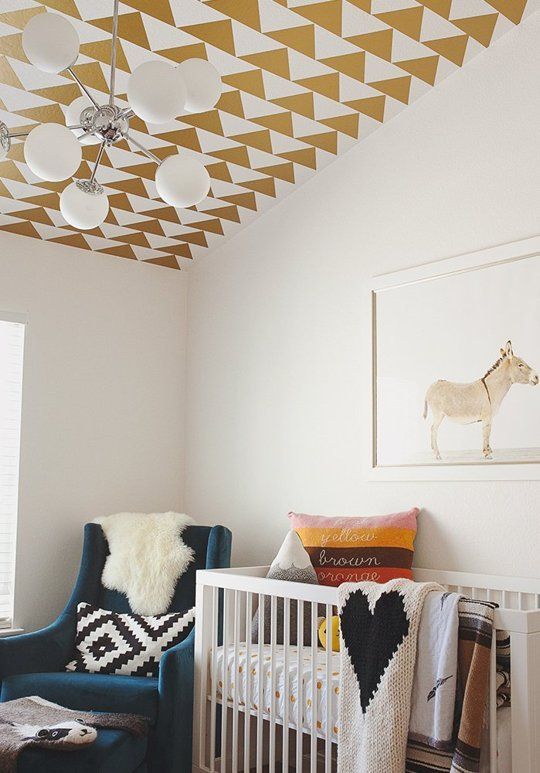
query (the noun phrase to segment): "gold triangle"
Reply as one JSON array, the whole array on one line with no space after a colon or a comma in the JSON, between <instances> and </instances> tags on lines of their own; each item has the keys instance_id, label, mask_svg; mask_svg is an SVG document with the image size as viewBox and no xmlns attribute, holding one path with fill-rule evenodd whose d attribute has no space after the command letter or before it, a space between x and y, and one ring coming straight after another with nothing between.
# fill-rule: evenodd
<instances>
[{"instance_id":1,"label":"gold triangle","mask_svg":"<svg viewBox=\"0 0 540 773\"><path fill-rule=\"evenodd\" d=\"M123 242L137 246L143 247L150 248L150 245L146 237L143 233L139 231L132 234L128 234L121 236L116 237L112 237L113 240Z\"/></svg>"},{"instance_id":2,"label":"gold triangle","mask_svg":"<svg viewBox=\"0 0 540 773\"><path fill-rule=\"evenodd\" d=\"M205 4L211 7L215 10L257 31L261 31L258 0L211 0Z\"/></svg>"},{"instance_id":3,"label":"gold triangle","mask_svg":"<svg viewBox=\"0 0 540 773\"><path fill-rule=\"evenodd\" d=\"M360 52L332 57L320 60L324 64L352 78L362 82L364 81L365 63L365 52Z\"/></svg>"},{"instance_id":4,"label":"gold triangle","mask_svg":"<svg viewBox=\"0 0 540 773\"><path fill-rule=\"evenodd\" d=\"M301 137L297 138L301 141L336 155L337 153L337 132L332 131L319 134Z\"/></svg>"},{"instance_id":5,"label":"gold triangle","mask_svg":"<svg viewBox=\"0 0 540 773\"><path fill-rule=\"evenodd\" d=\"M181 239L186 242L197 245L198 246L207 247L208 244L205 233L202 231L195 231L190 233L185 233L181 235Z\"/></svg>"},{"instance_id":6,"label":"gold triangle","mask_svg":"<svg viewBox=\"0 0 540 773\"><path fill-rule=\"evenodd\" d=\"M64 113L58 104L51 104L34 108L30 108L18 111L18 114L28 119L45 123L46 122L65 124L65 120Z\"/></svg>"},{"instance_id":7,"label":"gold triangle","mask_svg":"<svg viewBox=\"0 0 540 773\"><path fill-rule=\"evenodd\" d=\"M107 182L107 187L142 197L144 198L148 198L148 192L139 176L112 182ZM151 179L154 179L155 173L155 163L154 166L154 174ZM122 171L128 171L125 167Z\"/></svg>"},{"instance_id":8,"label":"gold triangle","mask_svg":"<svg viewBox=\"0 0 540 773\"><path fill-rule=\"evenodd\" d=\"M293 137L293 127L292 116L289 111L287 111L249 119L253 122L287 136Z\"/></svg>"},{"instance_id":9,"label":"gold triangle","mask_svg":"<svg viewBox=\"0 0 540 773\"><path fill-rule=\"evenodd\" d=\"M116 246L98 250L98 252L102 253L130 259L137 260L137 257L134 252L132 248L129 244L120 244Z\"/></svg>"},{"instance_id":10,"label":"gold triangle","mask_svg":"<svg viewBox=\"0 0 540 773\"><path fill-rule=\"evenodd\" d=\"M330 73L330 74L306 78L295 81L296 83L336 101L339 101L339 75L336 73Z\"/></svg>"},{"instance_id":11,"label":"gold triangle","mask_svg":"<svg viewBox=\"0 0 540 773\"><path fill-rule=\"evenodd\" d=\"M89 249L88 244L84 238L81 233L73 233L68 235L51 239L50 241L68 246L74 247L82 249Z\"/></svg>"},{"instance_id":12,"label":"gold triangle","mask_svg":"<svg viewBox=\"0 0 540 773\"><path fill-rule=\"evenodd\" d=\"M313 93L309 92L271 100L276 105L309 118L314 119L314 108Z\"/></svg>"},{"instance_id":13,"label":"gold triangle","mask_svg":"<svg viewBox=\"0 0 540 773\"><path fill-rule=\"evenodd\" d=\"M155 180L156 164L153 162L147 162L145 163L135 164L121 168L123 172L134 175L135 177L144 178L150 180ZM144 195L149 196L146 192Z\"/></svg>"},{"instance_id":14,"label":"gold triangle","mask_svg":"<svg viewBox=\"0 0 540 773\"><path fill-rule=\"evenodd\" d=\"M408 104L411 81L411 76L404 76L395 78L378 81L369 83L370 86L388 95L405 104Z\"/></svg>"},{"instance_id":15,"label":"gold triangle","mask_svg":"<svg viewBox=\"0 0 540 773\"><path fill-rule=\"evenodd\" d=\"M206 48L205 44L201 42L193 44L155 51L156 53L177 63L182 62L190 58L198 58L207 59Z\"/></svg>"},{"instance_id":16,"label":"gold triangle","mask_svg":"<svg viewBox=\"0 0 540 773\"><path fill-rule=\"evenodd\" d=\"M20 142L12 144L9 152L8 157L10 160L25 163L24 148L24 142Z\"/></svg>"},{"instance_id":17,"label":"gold triangle","mask_svg":"<svg viewBox=\"0 0 540 773\"><path fill-rule=\"evenodd\" d=\"M367 13L371 14L371 8L372 0L348 0L351 4L366 12Z\"/></svg>"},{"instance_id":18,"label":"gold triangle","mask_svg":"<svg viewBox=\"0 0 540 773\"><path fill-rule=\"evenodd\" d=\"M296 13L313 22L317 25L339 36L342 36L342 0L330 0L327 2L322 2L304 5L305 6L297 6L291 9Z\"/></svg>"},{"instance_id":19,"label":"gold triangle","mask_svg":"<svg viewBox=\"0 0 540 773\"><path fill-rule=\"evenodd\" d=\"M352 43L363 50L391 62L392 52L393 29L384 30L358 35L346 38L347 41Z\"/></svg>"},{"instance_id":20,"label":"gold triangle","mask_svg":"<svg viewBox=\"0 0 540 773\"><path fill-rule=\"evenodd\" d=\"M271 197L276 197L275 180L274 178L270 176L246 182L245 181L240 184L244 187Z\"/></svg>"},{"instance_id":21,"label":"gold triangle","mask_svg":"<svg viewBox=\"0 0 540 773\"><path fill-rule=\"evenodd\" d=\"M262 73L260 69L256 69L225 76L222 79L224 83L242 91L252 94L262 99L266 99L264 84L262 77Z\"/></svg>"},{"instance_id":22,"label":"gold triangle","mask_svg":"<svg viewBox=\"0 0 540 773\"><path fill-rule=\"evenodd\" d=\"M171 255L167 257L163 256L158 258L154 258L143 261L146 264L152 264L176 270L181 270L178 262L174 256ZM189 256L191 259L191 254Z\"/></svg>"},{"instance_id":23,"label":"gold triangle","mask_svg":"<svg viewBox=\"0 0 540 773\"><path fill-rule=\"evenodd\" d=\"M163 207L145 211L144 214L148 217L154 217L160 220L164 220L168 222L172 222L179 225L181 221L175 208L171 206L166 206L168 207Z\"/></svg>"},{"instance_id":24,"label":"gold triangle","mask_svg":"<svg viewBox=\"0 0 540 773\"><path fill-rule=\"evenodd\" d=\"M428 47L448 60L460 67L463 63L468 40L468 36L466 34L428 41L423 41L423 45Z\"/></svg>"},{"instance_id":25,"label":"gold triangle","mask_svg":"<svg viewBox=\"0 0 540 773\"><path fill-rule=\"evenodd\" d=\"M273 154L273 150L271 142L270 132L267 130L249 132L232 136L229 138L235 141L268 153Z\"/></svg>"},{"instance_id":26,"label":"gold triangle","mask_svg":"<svg viewBox=\"0 0 540 773\"><path fill-rule=\"evenodd\" d=\"M449 20L451 10L452 0L417 0L420 4L427 8L431 10L435 13Z\"/></svg>"},{"instance_id":27,"label":"gold triangle","mask_svg":"<svg viewBox=\"0 0 540 773\"><path fill-rule=\"evenodd\" d=\"M57 86L32 90L33 93L46 99L66 105L71 104L75 99L79 97L81 92L76 84L68 84Z\"/></svg>"},{"instance_id":28,"label":"gold triangle","mask_svg":"<svg viewBox=\"0 0 540 773\"><path fill-rule=\"evenodd\" d=\"M438 64L439 60L439 56L435 55L416 59L397 62L394 63L407 72L416 77L433 86L435 82Z\"/></svg>"},{"instance_id":29,"label":"gold triangle","mask_svg":"<svg viewBox=\"0 0 540 773\"><path fill-rule=\"evenodd\" d=\"M221 222L218 218L213 218L215 219L203 220L189 223L190 227L195 227L203 231L212 233L216 233L220 235L224 234Z\"/></svg>"},{"instance_id":30,"label":"gold triangle","mask_svg":"<svg viewBox=\"0 0 540 773\"><path fill-rule=\"evenodd\" d=\"M120 38L129 41L134 44L150 50L150 46L142 18L140 12L119 14L118 25L118 33ZM99 19L92 19L89 23L109 33L112 33L112 16ZM108 64L110 61L111 43L108 39L109 55L109 59Z\"/></svg>"},{"instance_id":31,"label":"gold triangle","mask_svg":"<svg viewBox=\"0 0 540 773\"><path fill-rule=\"evenodd\" d=\"M214 109L203 113L191 114L182 115L182 122L218 135L224 136L223 130L218 109Z\"/></svg>"},{"instance_id":32,"label":"gold triangle","mask_svg":"<svg viewBox=\"0 0 540 773\"><path fill-rule=\"evenodd\" d=\"M486 0L487 3L496 10L515 24L518 24L521 20L528 0Z\"/></svg>"},{"instance_id":33,"label":"gold triangle","mask_svg":"<svg viewBox=\"0 0 540 773\"><path fill-rule=\"evenodd\" d=\"M32 208L23 210L16 212L10 212L10 215L16 217L33 222L37 222L48 225L55 225L43 207Z\"/></svg>"},{"instance_id":34,"label":"gold triangle","mask_svg":"<svg viewBox=\"0 0 540 773\"><path fill-rule=\"evenodd\" d=\"M86 86L108 94L109 87L107 82L105 79L101 66L98 62L90 62L90 63L75 65L73 68L78 77Z\"/></svg>"},{"instance_id":35,"label":"gold triangle","mask_svg":"<svg viewBox=\"0 0 540 773\"><path fill-rule=\"evenodd\" d=\"M12 68L8 61L4 56L0 56L0 83L25 91L24 87Z\"/></svg>"},{"instance_id":36,"label":"gold triangle","mask_svg":"<svg viewBox=\"0 0 540 773\"><path fill-rule=\"evenodd\" d=\"M235 90L233 91L222 92L221 96L216 106L217 109L242 118L245 118L244 110L240 91Z\"/></svg>"},{"instance_id":37,"label":"gold triangle","mask_svg":"<svg viewBox=\"0 0 540 773\"><path fill-rule=\"evenodd\" d=\"M2 181L1 179L0 182L0 196L7 198L13 198L11 194Z\"/></svg>"},{"instance_id":38,"label":"gold triangle","mask_svg":"<svg viewBox=\"0 0 540 773\"><path fill-rule=\"evenodd\" d=\"M238 207L234 206L227 206L201 210L202 211L207 214L211 214L228 221L239 223L241 222L238 211Z\"/></svg>"},{"instance_id":39,"label":"gold triangle","mask_svg":"<svg viewBox=\"0 0 540 773\"><path fill-rule=\"evenodd\" d=\"M246 208L257 212L257 206L255 194L252 192L245 192L247 193L235 194L228 196L223 196L219 198L222 200L240 207Z\"/></svg>"},{"instance_id":40,"label":"gold triangle","mask_svg":"<svg viewBox=\"0 0 540 773\"><path fill-rule=\"evenodd\" d=\"M270 72L283 78L290 80L290 74L288 53L286 48L281 49L271 50L245 56L241 58L247 62Z\"/></svg>"},{"instance_id":41,"label":"gold triangle","mask_svg":"<svg viewBox=\"0 0 540 773\"><path fill-rule=\"evenodd\" d=\"M229 169L226 162L222 161L222 162L213 163L213 164L206 165L206 169L209 174L211 178L220 180L231 183L233 182Z\"/></svg>"},{"instance_id":42,"label":"gold triangle","mask_svg":"<svg viewBox=\"0 0 540 773\"><path fill-rule=\"evenodd\" d=\"M28 221L18 221L18 222L5 225L0 225L0 230L2 230L14 233L25 236L42 239L40 235L34 226Z\"/></svg>"},{"instance_id":43,"label":"gold triangle","mask_svg":"<svg viewBox=\"0 0 540 773\"><path fill-rule=\"evenodd\" d=\"M26 198L25 201L28 203L32 203L42 207L57 210L59 209L59 196L55 193L48 193L46 194L42 194Z\"/></svg>"},{"instance_id":44,"label":"gold triangle","mask_svg":"<svg viewBox=\"0 0 540 773\"><path fill-rule=\"evenodd\" d=\"M139 230L147 233L151 233L156 235L163 236L165 235L162 227L158 219L152 219L130 224L130 228L134 230Z\"/></svg>"},{"instance_id":45,"label":"gold triangle","mask_svg":"<svg viewBox=\"0 0 540 773\"><path fill-rule=\"evenodd\" d=\"M197 132L195 128L186 128L163 133L155 135L158 138L175 145L193 150L202 154L202 151L198 137ZM152 151L161 158L160 153L166 151L166 155L168 155L168 148L156 148Z\"/></svg>"},{"instance_id":46,"label":"gold triangle","mask_svg":"<svg viewBox=\"0 0 540 773\"><path fill-rule=\"evenodd\" d=\"M110 207L118 208L125 211L132 212L133 209L129 200L126 194L123 191L122 193L114 194L109 196L109 201Z\"/></svg>"},{"instance_id":47,"label":"gold triangle","mask_svg":"<svg viewBox=\"0 0 540 773\"><path fill-rule=\"evenodd\" d=\"M42 4L50 8L52 8L60 12L78 19L82 19L81 18L79 11L76 5L75 0L42 0Z\"/></svg>"},{"instance_id":48,"label":"gold triangle","mask_svg":"<svg viewBox=\"0 0 540 773\"><path fill-rule=\"evenodd\" d=\"M315 59L315 40L314 27L311 23L310 25L296 27L265 33L270 37L280 43L290 48L300 52L311 58Z\"/></svg>"},{"instance_id":49,"label":"gold triangle","mask_svg":"<svg viewBox=\"0 0 540 773\"><path fill-rule=\"evenodd\" d=\"M228 148L208 153L208 155L215 157L234 164L248 168L251 168L249 156L246 146L240 146L238 147Z\"/></svg>"},{"instance_id":50,"label":"gold triangle","mask_svg":"<svg viewBox=\"0 0 540 773\"><path fill-rule=\"evenodd\" d=\"M375 14L375 17L391 27L416 40L420 40L420 35L424 8L421 5L413 7Z\"/></svg>"},{"instance_id":51,"label":"gold triangle","mask_svg":"<svg viewBox=\"0 0 540 773\"><path fill-rule=\"evenodd\" d=\"M180 29L185 32L230 54L235 56L235 50L232 23L230 19L216 21L184 26Z\"/></svg>"},{"instance_id":52,"label":"gold triangle","mask_svg":"<svg viewBox=\"0 0 540 773\"><path fill-rule=\"evenodd\" d=\"M359 116L357 112L353 114L346 115L325 119L319 119L319 122L329 127L354 138L354 139L358 139L359 129Z\"/></svg>"},{"instance_id":53,"label":"gold triangle","mask_svg":"<svg viewBox=\"0 0 540 773\"><path fill-rule=\"evenodd\" d=\"M295 182L294 168L293 163L289 162L290 163L274 164L268 166L257 168L256 171L285 181L291 183Z\"/></svg>"},{"instance_id":54,"label":"gold triangle","mask_svg":"<svg viewBox=\"0 0 540 773\"><path fill-rule=\"evenodd\" d=\"M123 0L125 4L133 8L138 11L143 12L168 24L176 28L176 23L170 5L169 0L158 0L150 3L149 0Z\"/></svg>"},{"instance_id":55,"label":"gold triangle","mask_svg":"<svg viewBox=\"0 0 540 773\"><path fill-rule=\"evenodd\" d=\"M20 10L8 12L0 13L0 23L23 30L26 25L31 18L39 13L45 12L45 8L41 7L24 8Z\"/></svg>"},{"instance_id":56,"label":"gold triangle","mask_svg":"<svg viewBox=\"0 0 540 773\"><path fill-rule=\"evenodd\" d=\"M491 41L498 17L498 13L494 13L460 19L452 19L452 23L487 48Z\"/></svg>"},{"instance_id":57,"label":"gold triangle","mask_svg":"<svg viewBox=\"0 0 540 773\"><path fill-rule=\"evenodd\" d=\"M28 62L28 60L22 48L22 33L16 33L12 35L7 35L0 37L0 53L21 61Z\"/></svg>"},{"instance_id":58,"label":"gold triangle","mask_svg":"<svg viewBox=\"0 0 540 773\"><path fill-rule=\"evenodd\" d=\"M382 123L384 119L384 110L386 97L381 95L381 96L372 97L354 100L344 103L348 106L358 111L358 112L368 116Z\"/></svg>"},{"instance_id":59,"label":"gold triangle","mask_svg":"<svg viewBox=\"0 0 540 773\"><path fill-rule=\"evenodd\" d=\"M82 54L110 66L111 54L111 45L110 40L104 40L83 44L79 47ZM125 55L120 41L117 42L117 65L120 70L130 73L131 71Z\"/></svg>"},{"instance_id":60,"label":"gold triangle","mask_svg":"<svg viewBox=\"0 0 540 773\"><path fill-rule=\"evenodd\" d=\"M26 184L26 179L22 174L19 169L13 161L9 160L5 160L2 162L0 162L0 177L7 179L21 182Z\"/></svg>"},{"instance_id":61,"label":"gold triangle","mask_svg":"<svg viewBox=\"0 0 540 773\"><path fill-rule=\"evenodd\" d=\"M192 254L191 249L188 244L182 242L175 245L171 245L167 247L160 248L162 251L170 253L172 255L177 255L188 259L192 259Z\"/></svg>"},{"instance_id":62,"label":"gold triangle","mask_svg":"<svg viewBox=\"0 0 540 773\"><path fill-rule=\"evenodd\" d=\"M317 162L316 151L314 147L310 147L308 148L277 154L282 158L312 169L317 169Z\"/></svg>"}]
</instances>

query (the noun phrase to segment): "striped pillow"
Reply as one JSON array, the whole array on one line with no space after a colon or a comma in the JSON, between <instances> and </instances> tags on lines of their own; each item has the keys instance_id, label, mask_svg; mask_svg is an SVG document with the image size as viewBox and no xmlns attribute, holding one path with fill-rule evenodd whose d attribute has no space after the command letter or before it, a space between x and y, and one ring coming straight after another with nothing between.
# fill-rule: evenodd
<instances>
[{"instance_id":1,"label":"striped pillow","mask_svg":"<svg viewBox=\"0 0 540 773\"><path fill-rule=\"evenodd\" d=\"M311 559L321 585L337 586L345 582L370 581L384 583L392 579L402 577L412 579L413 544L416 535L418 508L414 508L410 511L382 516L358 517L328 517L289 513L292 528L296 531Z\"/></svg>"}]
</instances>

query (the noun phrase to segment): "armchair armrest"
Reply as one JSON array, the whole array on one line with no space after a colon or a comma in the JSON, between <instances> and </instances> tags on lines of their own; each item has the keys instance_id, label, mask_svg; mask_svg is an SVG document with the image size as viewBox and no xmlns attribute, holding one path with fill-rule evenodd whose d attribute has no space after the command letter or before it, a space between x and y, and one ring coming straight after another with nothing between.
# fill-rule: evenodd
<instances>
[{"instance_id":1,"label":"armchair armrest","mask_svg":"<svg viewBox=\"0 0 540 773\"><path fill-rule=\"evenodd\" d=\"M195 627L184 640L164 653L160 661L158 685L159 695L158 719L155 737L155 760L150 769L160 773L173 773L179 770L191 770L193 704ZM183 763L179 769L179 761Z\"/></svg>"},{"instance_id":2,"label":"armchair armrest","mask_svg":"<svg viewBox=\"0 0 540 773\"><path fill-rule=\"evenodd\" d=\"M74 646L75 626L75 618L63 613L53 624L35 632L0 639L0 681L8 676L21 673L36 673L62 670L72 655Z\"/></svg>"}]
</instances>

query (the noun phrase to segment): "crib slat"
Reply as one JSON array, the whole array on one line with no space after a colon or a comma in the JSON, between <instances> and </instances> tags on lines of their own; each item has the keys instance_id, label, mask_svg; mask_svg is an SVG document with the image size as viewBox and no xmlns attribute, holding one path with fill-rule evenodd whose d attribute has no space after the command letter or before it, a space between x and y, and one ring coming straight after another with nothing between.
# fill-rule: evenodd
<instances>
[{"instance_id":1,"label":"crib slat","mask_svg":"<svg viewBox=\"0 0 540 773\"><path fill-rule=\"evenodd\" d=\"M317 604L311 601L311 669L312 673L311 690L311 732L310 755L310 773L316 773L317 769L317 703L318 687L317 664L317 641L318 637L317 622Z\"/></svg>"},{"instance_id":2,"label":"crib slat","mask_svg":"<svg viewBox=\"0 0 540 773\"><path fill-rule=\"evenodd\" d=\"M265 615L265 594L259 594L258 637L258 683L257 716L257 737L256 760L256 769L257 773L262 773L263 751L263 733L264 687L264 647L265 625L264 617Z\"/></svg>"},{"instance_id":3,"label":"crib slat","mask_svg":"<svg viewBox=\"0 0 540 773\"><path fill-rule=\"evenodd\" d=\"M284 629L283 637L284 657L283 670L284 668L283 693L283 704L284 708L283 715L282 761L282 772L287 773L289 766L289 704L290 700L289 677L290 622L290 598L284 599Z\"/></svg>"},{"instance_id":4,"label":"crib slat","mask_svg":"<svg viewBox=\"0 0 540 773\"><path fill-rule=\"evenodd\" d=\"M219 603L218 588L214 586L212 597L212 669L211 692L210 732L210 769L212 773L215 773L216 737L216 723L217 701L217 663L218 635L218 621Z\"/></svg>"},{"instance_id":5,"label":"crib slat","mask_svg":"<svg viewBox=\"0 0 540 773\"><path fill-rule=\"evenodd\" d=\"M229 602L230 590L224 589L223 620L223 649L222 672L222 701L221 724L221 760L220 773L226 773L227 767L227 731L228 709L228 662L229 610Z\"/></svg>"},{"instance_id":6,"label":"crib slat","mask_svg":"<svg viewBox=\"0 0 540 773\"><path fill-rule=\"evenodd\" d=\"M240 616L240 591L234 590L234 627L233 643L234 649L233 666L233 670L231 682L231 690L233 690L233 698L232 745L232 773L238 773L238 706L239 682L238 659Z\"/></svg>"},{"instance_id":7,"label":"crib slat","mask_svg":"<svg viewBox=\"0 0 540 773\"><path fill-rule=\"evenodd\" d=\"M270 605L270 665L271 669L270 688L270 702L269 706L270 710L269 745L269 773L275 773L275 758L276 718L275 705L276 695L275 697L276 687L275 679L276 649L276 620L277 616L276 607L277 601L276 597L272 594Z\"/></svg>"},{"instance_id":8,"label":"crib slat","mask_svg":"<svg viewBox=\"0 0 540 773\"><path fill-rule=\"evenodd\" d=\"M252 593L247 591L246 596L246 616L245 627L246 657L244 669L245 683L245 701L244 724L244 771L250 771L250 714L252 700L251 693L251 686L252 682L251 677L251 651L252 637L251 626L253 614Z\"/></svg>"},{"instance_id":9,"label":"crib slat","mask_svg":"<svg viewBox=\"0 0 540 773\"><path fill-rule=\"evenodd\" d=\"M303 721L303 654L304 628L304 600L298 600L297 629L297 687L296 710L296 771L302 771Z\"/></svg>"},{"instance_id":10,"label":"crib slat","mask_svg":"<svg viewBox=\"0 0 540 773\"><path fill-rule=\"evenodd\" d=\"M332 663L332 609L331 605L326 605L326 720L325 743L325 773L331 773L332 730L332 708L333 696Z\"/></svg>"},{"instance_id":11,"label":"crib slat","mask_svg":"<svg viewBox=\"0 0 540 773\"><path fill-rule=\"evenodd\" d=\"M493 632L490 656L489 704L489 735L490 749L489 753L490 761L490 773L497 773L498 768L497 759L497 699L496 676L496 666L497 642L496 629L494 627Z\"/></svg>"}]
</instances>

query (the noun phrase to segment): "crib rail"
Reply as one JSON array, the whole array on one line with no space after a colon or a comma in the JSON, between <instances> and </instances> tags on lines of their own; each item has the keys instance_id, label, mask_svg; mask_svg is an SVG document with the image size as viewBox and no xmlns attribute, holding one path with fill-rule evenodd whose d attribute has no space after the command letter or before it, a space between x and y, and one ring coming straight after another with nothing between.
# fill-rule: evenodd
<instances>
[{"instance_id":1,"label":"crib rail","mask_svg":"<svg viewBox=\"0 0 540 773\"><path fill-rule=\"evenodd\" d=\"M266 579L268 567L253 567L238 569L197 571L194 734L193 769L196 773L270 773L283 772L332 773L337 769L339 672L331 643L332 617L337 601L337 588ZM433 581L465 596L497 603L494 628L509 633L512 680L512 773L539 773L540 763L540 581L418 569L414 578L419 581ZM496 638L494 634L491 656L489 700L489 773L499 773L497 755ZM320 645L318 628L321 617L326 621L326 647Z\"/></svg>"}]
</instances>

